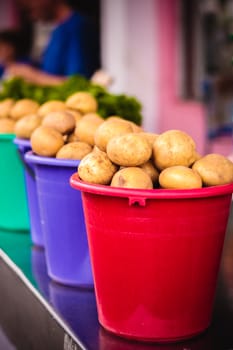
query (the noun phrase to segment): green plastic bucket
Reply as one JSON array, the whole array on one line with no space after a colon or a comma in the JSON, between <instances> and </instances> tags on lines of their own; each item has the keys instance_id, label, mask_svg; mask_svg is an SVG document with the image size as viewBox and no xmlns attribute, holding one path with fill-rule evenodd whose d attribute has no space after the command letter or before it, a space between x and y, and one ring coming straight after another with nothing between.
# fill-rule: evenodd
<instances>
[{"instance_id":1,"label":"green plastic bucket","mask_svg":"<svg viewBox=\"0 0 233 350\"><path fill-rule=\"evenodd\" d=\"M25 186L23 164L21 160L16 145L12 142L16 135L12 134L0 134L0 228L11 230L18 230L22 231L29 230L29 221L27 203Z\"/></svg>"}]
</instances>

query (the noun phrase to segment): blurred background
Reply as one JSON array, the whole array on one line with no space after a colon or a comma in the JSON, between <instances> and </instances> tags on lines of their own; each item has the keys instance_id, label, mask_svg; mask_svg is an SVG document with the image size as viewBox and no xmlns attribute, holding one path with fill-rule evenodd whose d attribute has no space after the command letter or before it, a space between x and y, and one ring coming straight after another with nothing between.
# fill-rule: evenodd
<instances>
[{"instance_id":1,"label":"blurred background","mask_svg":"<svg viewBox=\"0 0 233 350\"><path fill-rule=\"evenodd\" d=\"M189 133L196 140L200 153L216 152L228 155L233 152L233 72L232 68L233 44L233 0L106 0L74 0L68 2L73 9L90 17L95 25L96 39L96 52L99 58L99 67L109 74L112 79L112 83L109 88L113 93L124 93L135 96L143 103L143 126L148 131L159 133L167 129L181 129ZM20 38L17 50L35 64L40 60L56 25L49 17L43 19L31 18L24 4L31 3L38 3L32 0L0 0L0 31L13 30L20 32ZM42 3L47 0L37 0Z\"/></svg>"}]
</instances>

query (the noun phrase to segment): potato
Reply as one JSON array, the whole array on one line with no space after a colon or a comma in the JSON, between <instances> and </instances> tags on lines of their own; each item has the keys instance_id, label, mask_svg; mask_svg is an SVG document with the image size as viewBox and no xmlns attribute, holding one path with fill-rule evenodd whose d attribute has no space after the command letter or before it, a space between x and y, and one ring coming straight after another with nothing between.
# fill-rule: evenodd
<instances>
[{"instance_id":1,"label":"potato","mask_svg":"<svg viewBox=\"0 0 233 350\"><path fill-rule=\"evenodd\" d=\"M106 121L120 121L118 120L123 121L121 120L125 121L126 120L121 117L122 116L113 115L108 117L107 116Z\"/></svg>"},{"instance_id":2,"label":"potato","mask_svg":"<svg viewBox=\"0 0 233 350\"><path fill-rule=\"evenodd\" d=\"M32 133L36 128L40 126L41 122L41 118L39 115L35 114L30 114L18 120L15 124L14 131L17 137L20 138L26 139L30 139Z\"/></svg>"},{"instance_id":3,"label":"potato","mask_svg":"<svg viewBox=\"0 0 233 350\"><path fill-rule=\"evenodd\" d=\"M10 113L10 117L15 120L18 120L26 115L36 113L39 108L39 104L35 101L30 99L25 99L27 98L19 100L12 106Z\"/></svg>"},{"instance_id":4,"label":"potato","mask_svg":"<svg viewBox=\"0 0 233 350\"><path fill-rule=\"evenodd\" d=\"M124 121L122 122L120 118L119 120L107 120L102 123L97 129L94 135L94 141L97 147L103 151L106 151L106 148L108 143L113 137L131 133L133 132L133 128L130 124L130 123Z\"/></svg>"},{"instance_id":5,"label":"potato","mask_svg":"<svg viewBox=\"0 0 233 350\"><path fill-rule=\"evenodd\" d=\"M151 179L149 175L139 167L126 167L116 172L113 177L111 182L111 186L116 187L130 188L147 189L151 189L153 188L153 184Z\"/></svg>"},{"instance_id":6,"label":"potato","mask_svg":"<svg viewBox=\"0 0 233 350\"><path fill-rule=\"evenodd\" d=\"M162 170L168 167L179 165L186 166L188 167L193 164L197 157L196 150L196 146L194 141L189 135L182 131L178 130L169 130L159 135L155 140L153 146L153 157L156 168Z\"/></svg>"},{"instance_id":7,"label":"potato","mask_svg":"<svg viewBox=\"0 0 233 350\"><path fill-rule=\"evenodd\" d=\"M137 133L132 133L124 135L118 136L111 139L107 145L107 153L112 162L121 166L132 167L138 166L143 164L150 159L152 153L152 149L148 142L145 138L141 136Z\"/></svg>"},{"instance_id":8,"label":"potato","mask_svg":"<svg viewBox=\"0 0 233 350\"><path fill-rule=\"evenodd\" d=\"M230 161L232 161L233 163L233 153L231 154L227 157Z\"/></svg>"},{"instance_id":9,"label":"potato","mask_svg":"<svg viewBox=\"0 0 233 350\"><path fill-rule=\"evenodd\" d=\"M41 126L36 129L33 132L30 139L33 152L37 154L37 155L51 157L55 156L60 148L64 145L63 135L56 130L46 126Z\"/></svg>"},{"instance_id":10,"label":"potato","mask_svg":"<svg viewBox=\"0 0 233 350\"><path fill-rule=\"evenodd\" d=\"M72 109L77 110L83 114L91 113L95 113L97 111L98 107L97 101L96 100L90 93L86 92L76 92L67 98L66 103L67 107Z\"/></svg>"},{"instance_id":11,"label":"potato","mask_svg":"<svg viewBox=\"0 0 233 350\"><path fill-rule=\"evenodd\" d=\"M11 109L13 106L15 102L13 99L9 98L8 98L1 101L0 102L0 118L6 118L10 116L10 113Z\"/></svg>"},{"instance_id":12,"label":"potato","mask_svg":"<svg viewBox=\"0 0 233 350\"><path fill-rule=\"evenodd\" d=\"M14 131L15 121L8 118L4 118L0 119L0 133L10 133L14 134Z\"/></svg>"},{"instance_id":13,"label":"potato","mask_svg":"<svg viewBox=\"0 0 233 350\"><path fill-rule=\"evenodd\" d=\"M222 155L217 154L209 154L203 157L198 160L193 164L192 169L196 171L200 176L205 186L211 186L228 184L233 182L233 163L226 157Z\"/></svg>"},{"instance_id":14,"label":"potato","mask_svg":"<svg viewBox=\"0 0 233 350\"><path fill-rule=\"evenodd\" d=\"M63 111L58 111L60 112L52 112L46 115L42 121L42 125L45 126L50 127L58 131L62 134L66 134L72 132L75 128L76 123L74 118L73 115L67 112Z\"/></svg>"},{"instance_id":15,"label":"potato","mask_svg":"<svg viewBox=\"0 0 233 350\"><path fill-rule=\"evenodd\" d=\"M159 172L154 166L152 162L152 161L148 160L150 161L148 161L140 166L140 168L146 172L150 177L152 181L153 184L156 184L158 181L159 176Z\"/></svg>"},{"instance_id":16,"label":"potato","mask_svg":"<svg viewBox=\"0 0 233 350\"><path fill-rule=\"evenodd\" d=\"M63 136L64 143L68 143L68 136L69 135L65 134L61 136Z\"/></svg>"},{"instance_id":17,"label":"potato","mask_svg":"<svg viewBox=\"0 0 233 350\"><path fill-rule=\"evenodd\" d=\"M147 140L151 146L152 148L155 141L159 135L155 133L144 132L140 132L139 135L144 136Z\"/></svg>"},{"instance_id":18,"label":"potato","mask_svg":"<svg viewBox=\"0 0 233 350\"><path fill-rule=\"evenodd\" d=\"M42 104L39 108L37 112L37 114L43 118L44 117L48 114L52 112L61 111L63 111L67 109L65 102L58 100L51 100Z\"/></svg>"},{"instance_id":19,"label":"potato","mask_svg":"<svg viewBox=\"0 0 233 350\"><path fill-rule=\"evenodd\" d=\"M110 116L105 120L110 121L122 121L130 124L133 130L133 132L142 132L143 130L142 128L135 123L116 115L112 115L114 116Z\"/></svg>"},{"instance_id":20,"label":"potato","mask_svg":"<svg viewBox=\"0 0 233 350\"><path fill-rule=\"evenodd\" d=\"M68 135L67 136L66 142L68 143L75 142L79 141L79 139L77 135L76 136L75 132L72 133Z\"/></svg>"},{"instance_id":21,"label":"potato","mask_svg":"<svg viewBox=\"0 0 233 350\"><path fill-rule=\"evenodd\" d=\"M56 158L65 159L75 159L80 160L85 156L92 151L92 147L88 144L83 142L72 142L65 145L61 148L60 149L56 155Z\"/></svg>"},{"instance_id":22,"label":"potato","mask_svg":"<svg viewBox=\"0 0 233 350\"><path fill-rule=\"evenodd\" d=\"M111 162L106 153L99 150L96 147L92 152L85 156L81 161L78 168L78 174L81 180L85 181L89 183L107 185L110 183L112 178L114 174L118 169L116 165Z\"/></svg>"},{"instance_id":23,"label":"potato","mask_svg":"<svg viewBox=\"0 0 233 350\"><path fill-rule=\"evenodd\" d=\"M129 121L129 122L131 125L133 129L133 132L138 133L144 132L143 131L142 127L133 122Z\"/></svg>"},{"instance_id":24,"label":"potato","mask_svg":"<svg viewBox=\"0 0 233 350\"><path fill-rule=\"evenodd\" d=\"M74 132L77 137L78 137L79 141L82 141L94 146L95 142L94 141L94 136L97 129L104 121L98 114L93 113L89 113L89 114L84 115L76 125L75 131Z\"/></svg>"},{"instance_id":25,"label":"potato","mask_svg":"<svg viewBox=\"0 0 233 350\"><path fill-rule=\"evenodd\" d=\"M73 115L74 118L76 123L80 121L80 120L83 116L81 113L76 110L68 109L66 109L67 112Z\"/></svg>"},{"instance_id":26,"label":"potato","mask_svg":"<svg viewBox=\"0 0 233 350\"><path fill-rule=\"evenodd\" d=\"M183 166L174 166L167 168L162 171L159 176L159 183L162 188L169 189L188 189L201 188L202 186L202 180L198 173L187 167Z\"/></svg>"}]
</instances>

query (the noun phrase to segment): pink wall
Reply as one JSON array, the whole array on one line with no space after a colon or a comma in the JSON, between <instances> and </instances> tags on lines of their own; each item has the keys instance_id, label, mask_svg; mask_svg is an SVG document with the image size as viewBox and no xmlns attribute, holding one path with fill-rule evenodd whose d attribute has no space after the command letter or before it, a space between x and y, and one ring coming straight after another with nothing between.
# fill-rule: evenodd
<instances>
[{"instance_id":1,"label":"pink wall","mask_svg":"<svg viewBox=\"0 0 233 350\"><path fill-rule=\"evenodd\" d=\"M180 25L178 16L179 4L179 0L157 0L156 17L159 22L158 26L159 30L159 66L160 68L158 73L160 77L160 88L159 109L160 113L159 124L159 131L162 132L169 129L179 129L187 132L193 137L197 145L197 149L201 154L205 154L206 144L206 128L205 107L200 103L193 101L182 100L178 95L179 62L179 37Z\"/></svg>"}]
</instances>

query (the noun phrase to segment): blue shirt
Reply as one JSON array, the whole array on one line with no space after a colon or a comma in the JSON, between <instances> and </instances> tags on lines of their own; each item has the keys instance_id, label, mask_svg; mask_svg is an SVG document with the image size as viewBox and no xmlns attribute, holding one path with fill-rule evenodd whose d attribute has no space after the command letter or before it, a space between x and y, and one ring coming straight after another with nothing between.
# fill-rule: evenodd
<instances>
[{"instance_id":1,"label":"blue shirt","mask_svg":"<svg viewBox=\"0 0 233 350\"><path fill-rule=\"evenodd\" d=\"M43 54L41 69L48 73L56 75L65 76L76 74L81 74L88 78L99 68L99 61L98 38L96 29L91 20L84 16L74 12L68 19L56 27L52 33L49 43Z\"/></svg>"}]
</instances>

